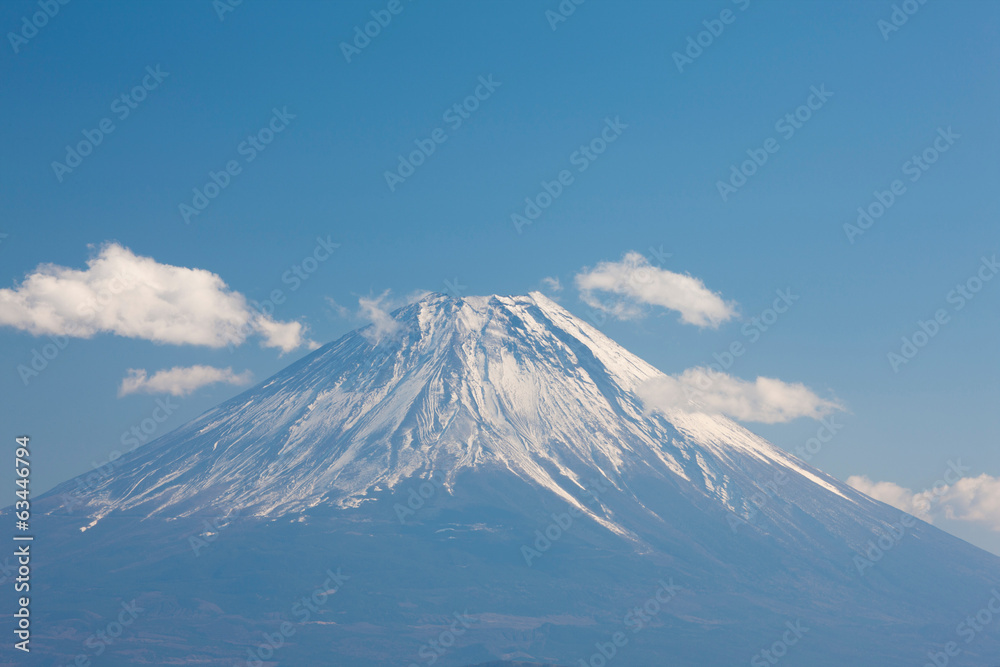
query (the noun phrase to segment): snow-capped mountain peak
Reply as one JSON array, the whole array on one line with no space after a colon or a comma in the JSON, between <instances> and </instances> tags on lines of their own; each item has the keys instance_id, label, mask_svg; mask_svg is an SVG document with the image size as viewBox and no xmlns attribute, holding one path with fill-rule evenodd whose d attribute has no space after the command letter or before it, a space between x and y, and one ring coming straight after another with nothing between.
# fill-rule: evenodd
<instances>
[{"instance_id":1,"label":"snow-capped mountain peak","mask_svg":"<svg viewBox=\"0 0 1000 667\"><path fill-rule=\"evenodd\" d=\"M438 475L449 491L463 471L504 472L555 494L615 532L630 532L579 501L581 493L594 478L642 504L629 479L637 471L657 476L683 493L704 497L724 511L746 516L754 511L746 501L762 484L754 469L777 466L803 483L853 504L859 496L847 487L805 465L726 418L693 411L690 406L666 414L647 410L636 390L660 372L542 294L452 298L436 293L392 313L391 325L370 325L323 347L269 379L136 453L115 476L103 481L86 497L95 520L114 510L182 514L216 508L271 517L316 506L355 507L411 479Z\"/></svg>"}]
</instances>

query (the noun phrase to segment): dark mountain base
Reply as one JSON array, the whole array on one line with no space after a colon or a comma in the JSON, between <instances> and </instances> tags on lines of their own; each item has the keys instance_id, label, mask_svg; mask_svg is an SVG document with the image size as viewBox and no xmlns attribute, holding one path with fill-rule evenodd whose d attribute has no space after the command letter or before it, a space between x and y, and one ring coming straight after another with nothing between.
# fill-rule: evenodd
<instances>
[{"instance_id":1,"label":"dark mountain base","mask_svg":"<svg viewBox=\"0 0 1000 667\"><path fill-rule=\"evenodd\" d=\"M276 520L238 519L228 524L198 517L170 520L108 516L82 534L77 519L38 517L39 533L60 537L37 542L34 601L35 649L25 664L66 665L82 656L99 665L337 665L344 666L516 664L597 665L605 655L622 667L748 665L765 648L783 652L782 664L821 667L867 664L883 667L925 664L927 652L955 639L954 625L987 602L960 574L921 570L920 551L903 542L862 579L847 548L829 557L837 576L821 577L795 571L793 562L776 561L743 571L690 554L689 545L665 543L643 555L614 547L604 528L580 518L527 566L521 547L533 543L547 516L566 509L561 500L540 501L532 517L518 512L484 521L481 509L461 510L457 498L442 495L402 527L390 499L355 510ZM981 635L948 665L982 665L1000 646L995 629ZM766 546L751 535L732 535L730 548L753 553ZM905 584L914 596L888 604L882 591ZM923 619L919 626L897 620L890 611ZM124 604L138 612L118 628ZM947 606L929 604L932 599L947 600Z\"/></svg>"}]
</instances>

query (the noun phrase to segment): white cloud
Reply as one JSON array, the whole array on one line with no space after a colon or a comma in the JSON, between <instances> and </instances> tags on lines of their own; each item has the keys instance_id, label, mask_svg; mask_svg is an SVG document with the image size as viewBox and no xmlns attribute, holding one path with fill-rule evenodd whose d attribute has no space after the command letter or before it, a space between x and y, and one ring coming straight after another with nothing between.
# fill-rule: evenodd
<instances>
[{"instance_id":1,"label":"white cloud","mask_svg":"<svg viewBox=\"0 0 1000 667\"><path fill-rule=\"evenodd\" d=\"M581 271L574 279L581 292L581 297L585 303L621 319L635 319L643 315L642 304L663 307L680 313L682 322L702 327L716 328L722 323L736 316L735 303L724 301L721 296L709 290L702 281L689 275L676 273L651 265L645 257L637 252L629 252L618 262L602 262L592 269ZM596 292L605 292L614 295L605 299L598 298Z\"/></svg>"},{"instance_id":2,"label":"white cloud","mask_svg":"<svg viewBox=\"0 0 1000 667\"><path fill-rule=\"evenodd\" d=\"M50 264L41 264L13 289L0 289L0 326L9 326L37 335L55 335L89 338L98 333L108 333L160 343L201 345L215 348L241 344L251 335L260 336L262 346L279 348L284 353L310 342L304 338L305 329L300 322L279 322L251 308L243 295L229 289L221 277L207 270L162 264L149 257L138 256L116 243L107 243L87 263L87 270L81 270Z\"/></svg>"},{"instance_id":3,"label":"white cloud","mask_svg":"<svg viewBox=\"0 0 1000 667\"><path fill-rule=\"evenodd\" d=\"M395 298L391 296L391 290L386 290L377 297L360 297L358 317L371 325L360 332L373 346L384 339L394 337L400 332L401 326L391 315L391 311L424 298L429 292L422 290L417 290L402 298Z\"/></svg>"},{"instance_id":4,"label":"white cloud","mask_svg":"<svg viewBox=\"0 0 1000 667\"><path fill-rule=\"evenodd\" d=\"M387 290L377 297L359 297L359 317L371 323L371 327L363 329L361 333L371 344L376 344L384 338L393 336L399 331L400 325L389 313L388 299L389 291Z\"/></svg>"},{"instance_id":5,"label":"white cloud","mask_svg":"<svg viewBox=\"0 0 1000 667\"><path fill-rule=\"evenodd\" d=\"M873 482L865 476L850 476L847 481L849 485L874 498L930 522L934 518L943 516L947 519L981 524L994 531L1000 531L1000 478L982 474L976 477L961 477L952 484L939 484L930 490L915 492L891 482Z\"/></svg>"},{"instance_id":6,"label":"white cloud","mask_svg":"<svg viewBox=\"0 0 1000 667\"><path fill-rule=\"evenodd\" d=\"M543 288L551 292L559 293L563 290L560 279L557 277L544 277L541 282Z\"/></svg>"},{"instance_id":7,"label":"white cloud","mask_svg":"<svg viewBox=\"0 0 1000 667\"><path fill-rule=\"evenodd\" d=\"M248 371L238 374L230 368L219 368L201 365L189 367L174 367L168 370L160 370L149 378L145 369L128 369L128 375L122 381L118 395L123 396L135 393L166 394L177 396L185 396L199 388L212 384L223 383L238 386L249 384L252 380L252 373Z\"/></svg>"},{"instance_id":8,"label":"white cloud","mask_svg":"<svg viewBox=\"0 0 1000 667\"><path fill-rule=\"evenodd\" d=\"M948 488L941 498L941 503L947 518L956 520L973 522L983 524L995 531L1000 531L1000 478L984 474L977 477L964 477Z\"/></svg>"},{"instance_id":9,"label":"white cloud","mask_svg":"<svg viewBox=\"0 0 1000 667\"><path fill-rule=\"evenodd\" d=\"M258 313L252 322L255 329L265 339L267 347L278 347L284 352L291 351L304 344L310 349L315 349L320 346L314 341L303 339L303 327L299 322L291 321L287 322L275 321Z\"/></svg>"},{"instance_id":10,"label":"white cloud","mask_svg":"<svg viewBox=\"0 0 1000 667\"><path fill-rule=\"evenodd\" d=\"M753 382L742 380L708 368L698 367L689 369L678 375L653 378L639 387L638 392L648 409L694 411L722 414L741 421L771 423L786 422L801 417L818 419L843 408L838 402L821 398L801 383L787 383L774 378L759 377Z\"/></svg>"},{"instance_id":11,"label":"white cloud","mask_svg":"<svg viewBox=\"0 0 1000 667\"><path fill-rule=\"evenodd\" d=\"M350 318L352 315L348 308L337 303L332 297L326 296L324 299L331 310L333 314L341 318L346 319Z\"/></svg>"},{"instance_id":12,"label":"white cloud","mask_svg":"<svg viewBox=\"0 0 1000 667\"><path fill-rule=\"evenodd\" d=\"M928 522L932 522L930 499L927 492L915 494L909 489L900 486L892 482L874 482L866 476L850 476L847 481L848 485L875 499L890 505Z\"/></svg>"}]
</instances>

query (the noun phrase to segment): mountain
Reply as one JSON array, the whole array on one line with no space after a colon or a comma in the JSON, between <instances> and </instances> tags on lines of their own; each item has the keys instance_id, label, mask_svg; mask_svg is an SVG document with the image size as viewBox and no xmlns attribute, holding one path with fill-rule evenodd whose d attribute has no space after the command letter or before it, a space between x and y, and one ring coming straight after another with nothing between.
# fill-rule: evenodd
<instances>
[{"instance_id":1,"label":"mountain","mask_svg":"<svg viewBox=\"0 0 1000 667\"><path fill-rule=\"evenodd\" d=\"M433 294L314 352L248 391L115 462L109 472L69 481L36 500L35 664L69 664L79 656L105 664L468 665L501 661L567 665L805 665L922 665L939 653L951 665L980 665L1000 652L999 624L974 631L958 625L987 605L1000 577L1000 559L847 487L725 418L699 412L696 404L667 412L649 411L638 395L660 372L541 294L456 298ZM958 655L940 652L955 641Z\"/></svg>"}]
</instances>

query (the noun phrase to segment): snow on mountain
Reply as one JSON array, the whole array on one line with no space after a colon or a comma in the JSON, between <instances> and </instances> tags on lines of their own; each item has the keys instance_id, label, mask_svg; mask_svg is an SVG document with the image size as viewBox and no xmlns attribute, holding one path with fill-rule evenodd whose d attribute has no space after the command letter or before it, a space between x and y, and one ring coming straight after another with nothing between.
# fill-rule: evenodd
<instances>
[{"instance_id":1,"label":"snow on mountain","mask_svg":"<svg viewBox=\"0 0 1000 667\"><path fill-rule=\"evenodd\" d=\"M801 483L802 492L818 512L829 512L826 496L836 496L837 511L849 513L870 501L849 487L813 469L726 418L685 409L665 414L648 412L635 390L661 372L538 292L527 296L451 297L434 295L394 312L394 333L376 340L369 326L327 345L254 388L208 412L143 451L87 494L88 511L96 521L112 510L153 515L182 515L209 509L274 517L322 504L353 508L411 478L442 474L449 490L464 469L506 470L529 483L551 491L613 532L629 536L632 531L593 511L578 499L588 480L596 476L641 504L628 482L637 467L666 479L682 480L691 491L744 518L756 513L749 499L771 478L775 467ZM749 475L748 460L765 470L763 478Z\"/></svg>"},{"instance_id":2,"label":"snow on mountain","mask_svg":"<svg viewBox=\"0 0 1000 667\"><path fill-rule=\"evenodd\" d=\"M1000 579L999 559L845 486L721 416L706 414L693 403L665 413L648 411L638 395L660 372L539 293L526 296L454 298L436 294L396 311L389 322L354 332L311 353L267 380L123 458L112 473L80 493L75 479L36 499L34 515L46 545L39 555L38 623L46 629L36 664L69 664L79 652L99 601L142 601L145 629L115 641L107 664L234 664L290 618L290 608L336 565L353 577L312 622L294 625L277 664L463 666L500 659L579 665L668 579L684 589L622 649L621 666L710 665L744 664L775 641L792 621L811 629L781 664L832 667L849 664L908 667L955 637L955 627ZM984 631L949 667L980 665L1000 648L1000 639ZM445 653L427 653L435 637L445 636L457 612L476 620ZM411 517L397 513L431 480Z\"/></svg>"}]
</instances>

